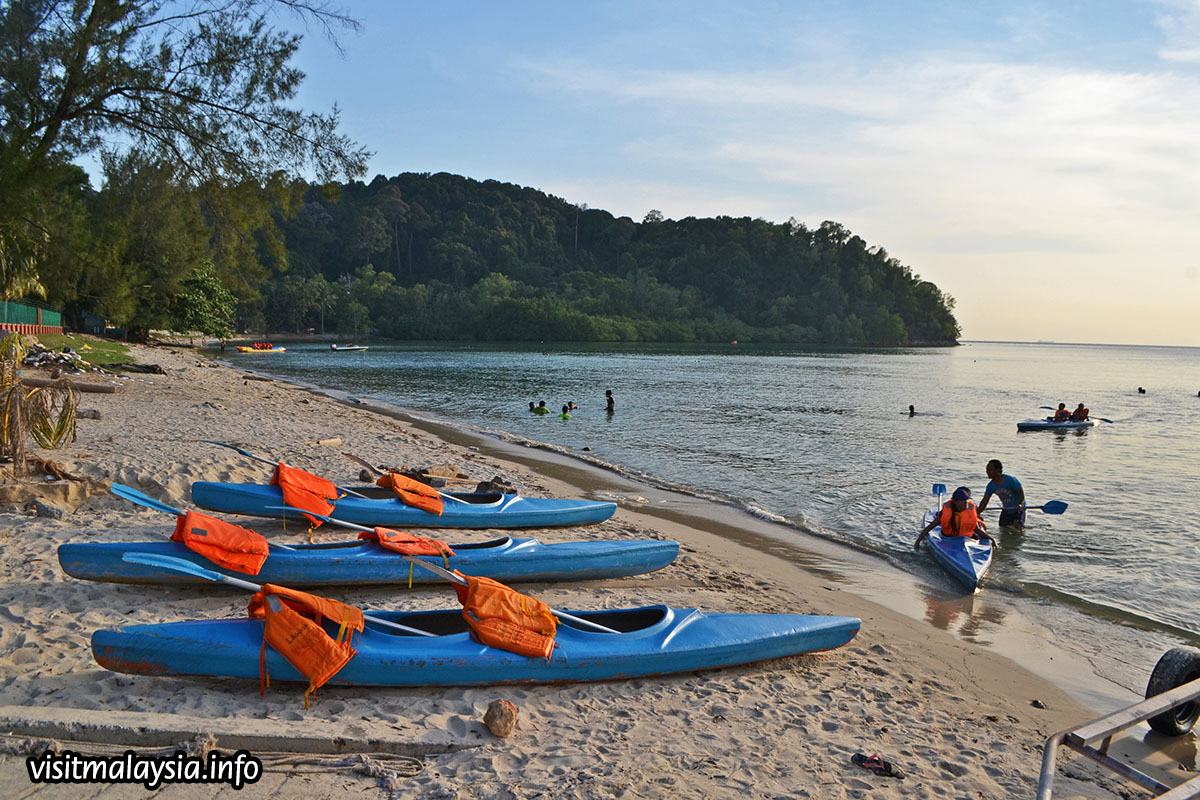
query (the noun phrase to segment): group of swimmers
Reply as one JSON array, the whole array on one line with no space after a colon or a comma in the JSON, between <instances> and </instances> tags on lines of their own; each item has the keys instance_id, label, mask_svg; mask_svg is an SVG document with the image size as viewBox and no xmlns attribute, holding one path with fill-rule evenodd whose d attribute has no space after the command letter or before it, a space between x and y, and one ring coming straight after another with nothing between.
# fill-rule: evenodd
<instances>
[{"instance_id":1,"label":"group of swimmers","mask_svg":"<svg viewBox=\"0 0 1200 800\"><path fill-rule=\"evenodd\" d=\"M536 404L532 401L529 402L529 412L537 415L546 415L552 413L551 409L547 407L547 402L543 400ZM570 419L572 411L578 410L578 407L572 400L566 404L562 406L562 411L557 417L561 419ZM612 390L605 390L606 406L606 412L612 415L615 411L615 400L613 396Z\"/></svg>"}]
</instances>

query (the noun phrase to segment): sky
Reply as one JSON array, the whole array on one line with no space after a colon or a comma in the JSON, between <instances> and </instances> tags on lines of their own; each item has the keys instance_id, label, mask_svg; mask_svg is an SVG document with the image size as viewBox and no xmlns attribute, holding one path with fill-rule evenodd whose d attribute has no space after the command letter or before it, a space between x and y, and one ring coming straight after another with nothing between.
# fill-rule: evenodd
<instances>
[{"instance_id":1,"label":"sky","mask_svg":"<svg viewBox=\"0 0 1200 800\"><path fill-rule=\"evenodd\" d=\"M654 208L668 218L746 216L782 223L793 217L811 228L835 220L953 297L964 339L1200 346L1200 0L1116 0L948 3L943 0L607 2L408 2L356 0L343 6L363 27L340 35L336 47L316 29L307 31L296 64L308 74L297 102L312 111L340 107L343 132L374 152L365 180L407 172L444 172L514 183L639 221Z\"/></svg>"}]
</instances>

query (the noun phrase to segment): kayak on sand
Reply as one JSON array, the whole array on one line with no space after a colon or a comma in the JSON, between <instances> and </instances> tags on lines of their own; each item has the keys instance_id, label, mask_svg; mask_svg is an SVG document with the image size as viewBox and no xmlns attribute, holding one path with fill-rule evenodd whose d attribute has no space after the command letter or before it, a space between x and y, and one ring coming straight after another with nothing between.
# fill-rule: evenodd
<instances>
[{"instance_id":1,"label":"kayak on sand","mask_svg":"<svg viewBox=\"0 0 1200 800\"><path fill-rule=\"evenodd\" d=\"M660 606L570 613L613 629L617 633L590 632L565 619L559 627L550 659L530 657L483 645L471 637L461 610L418 612L371 612L371 616L434 633L433 637L394 633L367 619L365 630L350 641L357 654L329 681L330 685L369 686L455 686L592 681L638 677L723 667L837 648L851 641L862 626L858 618L788 614L713 613ZM259 680L264 624L260 619L229 619L128 626L98 630L92 636L93 655L101 667L130 674L191 675ZM273 648L265 648L267 671L272 680L308 681ZM336 623L322 623L331 636L338 634Z\"/></svg>"},{"instance_id":2,"label":"kayak on sand","mask_svg":"<svg viewBox=\"0 0 1200 800\"><path fill-rule=\"evenodd\" d=\"M668 566L678 554L678 542L649 540L589 541L543 544L535 539L506 537L487 542L449 545L456 554L444 560L439 556L416 556L430 563L502 582L588 580L629 576L650 572ZM442 580L425 569L413 568L405 556L381 546L377 541L351 540L336 543L296 545L289 549L274 547L254 578L261 583L301 586L428 583ZM78 579L131 583L173 585L198 585L206 580L177 570L160 570L148 565L123 560L124 554L134 552L173 556L213 571L244 579L247 575L221 567L175 540L131 543L65 543L58 548L59 562L66 573Z\"/></svg>"},{"instance_id":3,"label":"kayak on sand","mask_svg":"<svg viewBox=\"0 0 1200 800\"><path fill-rule=\"evenodd\" d=\"M447 500L441 515L405 504L392 490L378 487L353 489L362 496L344 496L334 502L334 510L327 515L342 521L366 526L472 528L492 528L501 529L582 525L602 522L612 516L616 509L616 503L576 499L528 498L517 495L494 493L443 493ZM199 507L223 512L266 517L300 519L300 514L277 508L286 505L278 485L195 482L192 486L192 501Z\"/></svg>"}]
</instances>

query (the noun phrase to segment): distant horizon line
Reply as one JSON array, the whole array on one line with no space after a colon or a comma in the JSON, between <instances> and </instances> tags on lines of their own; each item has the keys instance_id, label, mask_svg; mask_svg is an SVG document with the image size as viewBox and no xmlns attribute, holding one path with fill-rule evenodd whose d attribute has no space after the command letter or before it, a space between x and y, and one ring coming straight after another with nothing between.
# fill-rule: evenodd
<instances>
[{"instance_id":1,"label":"distant horizon line","mask_svg":"<svg viewBox=\"0 0 1200 800\"><path fill-rule=\"evenodd\" d=\"M976 343L1029 344L1040 345L1091 346L1133 347L1179 348L1186 349L1198 349L1200 345L1156 344L1146 344L1099 342L1067 342L1041 339L1037 340L1005 340L967 339L959 339L959 344Z\"/></svg>"}]
</instances>

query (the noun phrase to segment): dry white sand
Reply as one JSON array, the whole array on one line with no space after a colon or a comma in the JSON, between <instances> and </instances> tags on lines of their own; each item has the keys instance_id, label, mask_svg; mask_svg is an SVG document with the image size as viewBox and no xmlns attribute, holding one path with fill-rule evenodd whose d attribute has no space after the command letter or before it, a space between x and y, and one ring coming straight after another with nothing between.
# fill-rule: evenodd
<instances>
[{"instance_id":1,"label":"dry white sand","mask_svg":"<svg viewBox=\"0 0 1200 800\"><path fill-rule=\"evenodd\" d=\"M224 721L289 720L297 733L340 725L346 734L471 745L457 752L428 756L419 774L399 781L395 796L513 798L536 797L864 797L997 798L1032 797L1047 735L1097 715L1018 665L855 596L784 562L692 528L639 514L634 503L600 526L536 532L545 542L584 538L673 538L684 545L678 562L653 575L589 583L522 587L559 608L620 607L659 602L718 611L790 611L860 616L864 627L855 641L836 651L711 672L587 685L403 690L323 688L306 712L299 685L277 684L262 697L255 682L122 675L103 670L92 660L88 636L98 627L244 614L247 595L229 589L172 589L76 581L59 570L55 548L66 541L143 541L170 535L174 519L97 492L60 520L37 518L11 503L0 516L0 706L146 712ZM334 401L284 383L249 380L235 368L210 367L191 350L137 347L138 360L163 366L168 374L122 376L120 394L85 394L81 407L99 409L102 419L80 419L78 440L61 451L40 452L74 474L131 485L176 507L189 508L192 480L266 481L270 467L199 440L219 438L324 475L340 483L353 483L360 468L339 454L350 450L377 464L411 467L451 462L476 479L502 475L530 496L570 496L574 490L544 475L445 442L402 421ZM458 607L451 590L437 586L420 589L350 589L324 592L368 608ZM1055 797L1120 797L1124 785L1075 757L1063 756ZM0 790L92 797L97 787L30 787L22 759L9 757L0 771ZM318 774L304 777L304 794L340 796L376 791L374 780ZM480 721L489 702L506 697L519 708L520 729L509 739L493 738ZM857 752L882 755L907 773L903 780L877 776L850 763ZM247 524L276 541L300 541L304 531L256 519ZM174 787L163 796L205 796L221 787ZM443 534L451 541L490 537L486 531ZM266 782L237 796L270 796ZM315 444L332 436L343 440L337 448ZM353 538L323 527L321 537Z\"/></svg>"}]
</instances>

